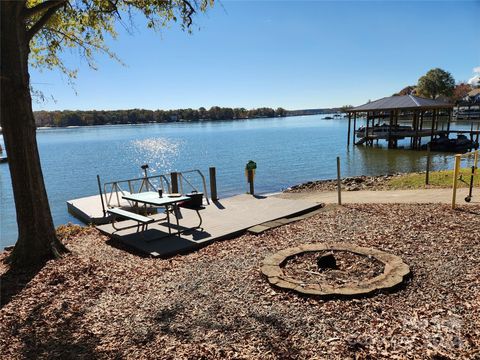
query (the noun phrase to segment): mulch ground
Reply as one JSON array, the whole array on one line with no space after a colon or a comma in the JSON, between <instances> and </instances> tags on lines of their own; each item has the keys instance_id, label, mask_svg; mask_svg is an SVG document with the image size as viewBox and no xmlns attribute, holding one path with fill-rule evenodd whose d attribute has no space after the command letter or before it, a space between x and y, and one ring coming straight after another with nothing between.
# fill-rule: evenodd
<instances>
[{"instance_id":1,"label":"mulch ground","mask_svg":"<svg viewBox=\"0 0 480 360\"><path fill-rule=\"evenodd\" d=\"M60 260L50 262L15 296L0 311L0 359L32 358L143 358L190 359L215 358L270 359L306 358L329 359L415 359L447 359L451 358L480 359L480 207L471 206L458 212L441 205L348 205L343 207L333 207L308 219L270 230L258 236L245 235L232 240L215 243L194 253L165 260L139 257L110 242L93 229L65 228L61 230L72 253ZM282 249L304 243L331 241L353 242L361 246L372 246L400 256L410 267L414 275L403 288L393 293L381 293L369 298L349 300L324 300L300 297L293 293L272 288L259 272L264 256ZM5 275L9 266L0 264L0 274Z\"/></svg>"}]
</instances>

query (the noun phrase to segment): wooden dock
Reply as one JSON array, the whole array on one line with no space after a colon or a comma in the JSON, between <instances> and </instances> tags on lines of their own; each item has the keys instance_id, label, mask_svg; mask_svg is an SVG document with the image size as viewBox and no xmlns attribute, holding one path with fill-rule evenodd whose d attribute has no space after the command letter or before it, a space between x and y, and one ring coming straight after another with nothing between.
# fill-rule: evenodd
<instances>
[{"instance_id":1,"label":"wooden dock","mask_svg":"<svg viewBox=\"0 0 480 360\"><path fill-rule=\"evenodd\" d=\"M67 209L69 213L78 219L87 224L94 224L94 225L107 223L111 220L109 216L105 217L102 208L100 195L92 195L94 196L85 197L67 201ZM129 203L125 200L121 199L119 200L121 206L128 207Z\"/></svg>"},{"instance_id":2,"label":"wooden dock","mask_svg":"<svg viewBox=\"0 0 480 360\"><path fill-rule=\"evenodd\" d=\"M214 241L222 240L234 237L257 225L266 223L285 218L290 218L319 209L322 205L313 201L283 199L275 197L253 196L244 194L213 202L200 212L203 219L203 231L195 230L190 233L172 236L168 236L168 229L164 223L158 222L149 225L146 232L138 232L136 227L118 231L114 229L111 224L107 224L96 226L100 231L143 254L158 257L167 257L182 253L189 252L204 246ZM180 227L190 228L198 224L198 217L194 211L181 208ZM137 225L134 221L126 220L118 224L119 228L131 225ZM163 217L163 213L151 217L156 218Z\"/></svg>"}]
</instances>

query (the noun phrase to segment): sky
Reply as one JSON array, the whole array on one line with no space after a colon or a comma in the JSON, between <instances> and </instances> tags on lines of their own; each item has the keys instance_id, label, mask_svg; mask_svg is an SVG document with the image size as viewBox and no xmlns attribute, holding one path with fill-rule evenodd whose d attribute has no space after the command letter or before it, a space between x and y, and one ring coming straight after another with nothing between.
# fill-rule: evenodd
<instances>
[{"instance_id":1,"label":"sky","mask_svg":"<svg viewBox=\"0 0 480 360\"><path fill-rule=\"evenodd\" d=\"M457 81L466 81L477 75L474 70L480 71L480 27L478 23L480 1L234 1L222 0L207 12L196 16L192 34L184 33L176 24L157 32L145 28L140 18L132 35L120 27L118 40L108 40L108 44L125 65L101 55L97 57L98 70L91 70L76 52L63 54L64 61L79 70L73 87L59 71L31 70L31 81L34 88L44 93L46 101L34 101L34 110L103 110L141 108L154 110L219 106L254 108L266 106L275 108L298 109L333 107L349 104L359 105L371 100L391 95L406 86L413 84L430 69L438 67L450 72Z\"/></svg>"}]
</instances>

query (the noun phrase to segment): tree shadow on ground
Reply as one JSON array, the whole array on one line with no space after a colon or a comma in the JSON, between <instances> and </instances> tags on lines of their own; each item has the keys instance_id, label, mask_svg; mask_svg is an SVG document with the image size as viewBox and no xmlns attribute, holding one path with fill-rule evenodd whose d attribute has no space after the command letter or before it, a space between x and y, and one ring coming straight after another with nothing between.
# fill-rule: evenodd
<instances>
[{"instance_id":1,"label":"tree shadow on ground","mask_svg":"<svg viewBox=\"0 0 480 360\"><path fill-rule=\"evenodd\" d=\"M22 335L20 336L23 346L21 350L23 358L36 358L43 357L47 358L76 359L95 359L99 357L97 347L101 341L91 331L86 334L78 331L82 324L82 319L85 315L85 309L80 309L67 317L67 309L68 305L63 304L62 308L56 316L62 320L57 324L49 324L49 320L44 316L44 309L52 307L52 303L56 299L50 299L36 305L23 324L18 324L23 328ZM116 354L108 354L114 358ZM32 330L28 330L31 325ZM44 322L44 326L40 325Z\"/></svg>"},{"instance_id":2,"label":"tree shadow on ground","mask_svg":"<svg viewBox=\"0 0 480 360\"><path fill-rule=\"evenodd\" d=\"M78 331L85 327L84 319L88 310L92 303L88 302L75 303L67 299L63 300L57 296L37 296L34 305L27 310L21 309L28 312L22 316L9 317L2 334L3 339L16 339L13 352L21 358L29 359L44 358L71 359L94 359L102 357L98 352L97 348L100 343L100 339L90 331ZM92 288L87 295L79 292L77 296L91 299L97 299L103 290ZM118 358L118 350L110 350L107 356L112 358ZM16 275L14 283L19 282L19 277ZM11 300L14 294L10 293L8 300ZM26 279L23 273L20 279ZM9 310L13 313L17 310Z\"/></svg>"},{"instance_id":3,"label":"tree shadow on ground","mask_svg":"<svg viewBox=\"0 0 480 360\"><path fill-rule=\"evenodd\" d=\"M11 268L6 272L0 275L0 310L11 301L13 297L22 291L25 287L35 276L42 268L44 266L39 266L35 267L32 267L20 270L16 270Z\"/></svg>"},{"instance_id":4,"label":"tree shadow on ground","mask_svg":"<svg viewBox=\"0 0 480 360\"><path fill-rule=\"evenodd\" d=\"M225 323L217 319L217 315L220 311L221 305L213 306L202 316L198 316L188 321L188 323L183 323L183 319L190 310L181 302L177 302L170 307L159 310L156 314L155 319L162 333L171 335L182 341L193 341L196 336L213 330L222 333L227 342L237 342L236 337L243 339L242 332L251 333L252 327L256 328L255 335L260 340L266 351L274 354L279 358L296 358L300 353L299 348L291 338L288 324L288 320L281 317L275 314L262 314L251 310L246 317L235 317L230 323Z\"/></svg>"},{"instance_id":5,"label":"tree shadow on ground","mask_svg":"<svg viewBox=\"0 0 480 360\"><path fill-rule=\"evenodd\" d=\"M480 210L473 209L468 206L464 206L462 207L458 207L454 210L461 212L474 215L480 215Z\"/></svg>"}]
</instances>

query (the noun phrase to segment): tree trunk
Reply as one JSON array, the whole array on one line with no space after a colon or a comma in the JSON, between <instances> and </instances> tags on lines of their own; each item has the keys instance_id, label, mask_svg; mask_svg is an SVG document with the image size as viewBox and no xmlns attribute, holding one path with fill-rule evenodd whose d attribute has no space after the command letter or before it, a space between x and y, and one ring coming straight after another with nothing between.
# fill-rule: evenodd
<instances>
[{"instance_id":1,"label":"tree trunk","mask_svg":"<svg viewBox=\"0 0 480 360\"><path fill-rule=\"evenodd\" d=\"M10 258L13 266L22 267L42 264L47 260L59 256L67 250L61 242L57 239L43 179L36 139L36 130L31 101L28 67L29 43L22 14L24 3L20 1L1 1L1 33L0 37L1 45L1 62L0 66L1 94L0 100L1 122L10 171L17 218L18 232L18 239Z\"/></svg>"}]
</instances>

